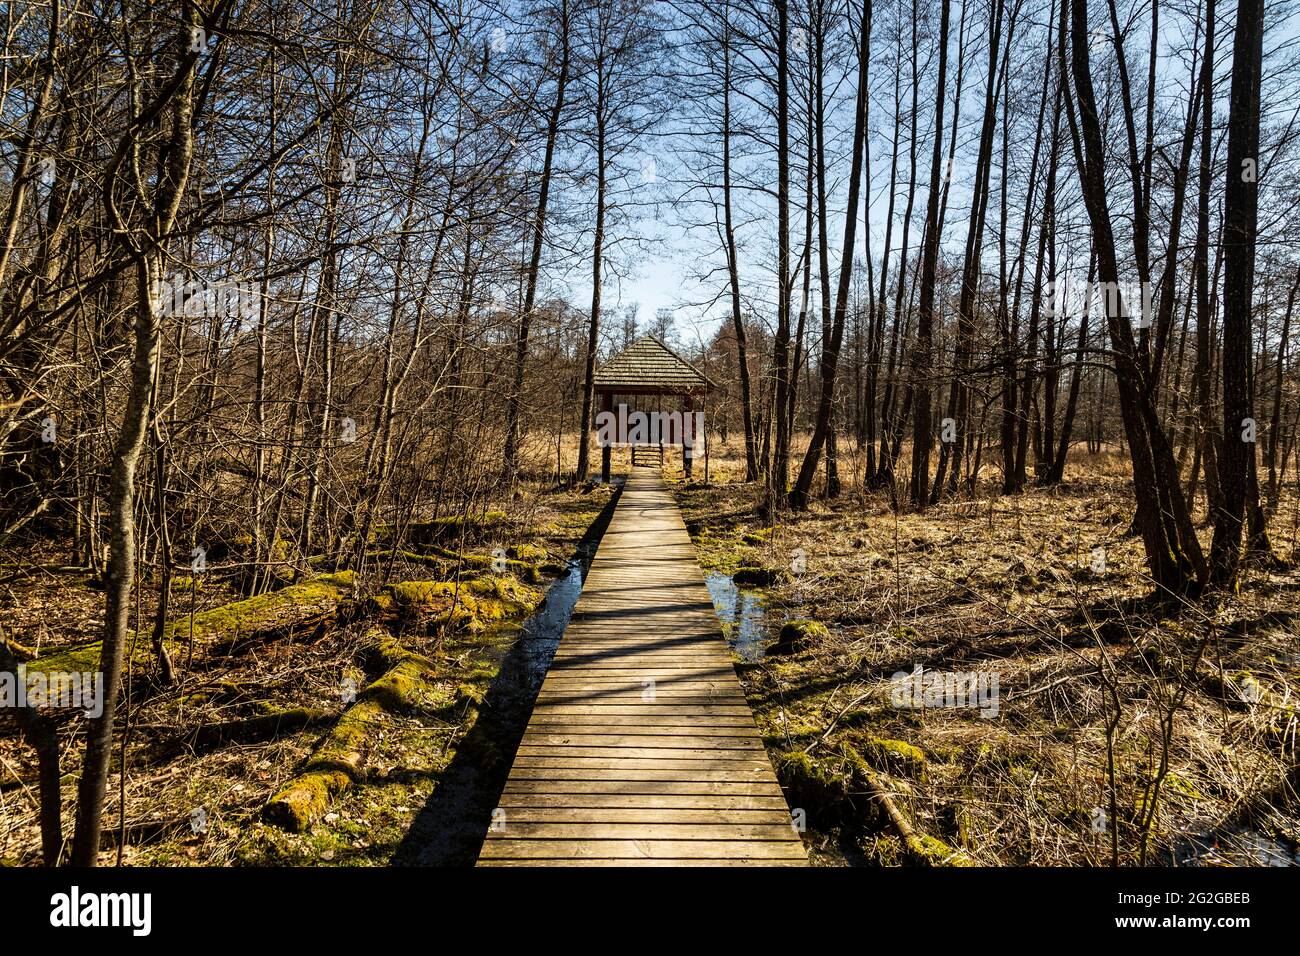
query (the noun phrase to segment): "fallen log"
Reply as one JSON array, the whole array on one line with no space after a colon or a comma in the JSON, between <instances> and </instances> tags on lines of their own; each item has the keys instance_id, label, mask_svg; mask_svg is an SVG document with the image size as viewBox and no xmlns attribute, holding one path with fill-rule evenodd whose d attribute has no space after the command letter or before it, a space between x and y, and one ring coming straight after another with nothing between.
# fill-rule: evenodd
<instances>
[{"instance_id":1,"label":"fallen log","mask_svg":"<svg viewBox=\"0 0 1300 956\"><path fill-rule=\"evenodd\" d=\"M319 744L298 775L270 799L263 809L263 817L267 822L293 832L302 832L323 815L333 799L345 792L362 779L365 759L365 741L369 732L383 721L386 715L401 713L414 705L421 684L436 674L437 666L426 657L401 649L390 639L382 638L373 653L388 666L383 675L366 687Z\"/></svg>"}]
</instances>

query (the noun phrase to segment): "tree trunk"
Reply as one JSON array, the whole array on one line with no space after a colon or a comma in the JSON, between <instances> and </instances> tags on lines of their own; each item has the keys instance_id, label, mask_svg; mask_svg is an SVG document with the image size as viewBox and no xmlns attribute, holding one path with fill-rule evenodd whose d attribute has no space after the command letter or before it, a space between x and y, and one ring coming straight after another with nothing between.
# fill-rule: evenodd
<instances>
[{"instance_id":1,"label":"tree trunk","mask_svg":"<svg viewBox=\"0 0 1300 956\"><path fill-rule=\"evenodd\" d=\"M733 217L731 142L731 98L732 70L730 0L724 14L722 50L724 75L723 80L722 172L723 183L724 223L732 320L736 341L746 459L746 482L757 481L759 470L752 406L752 388L750 378L746 329L742 314L738 256Z\"/></svg>"},{"instance_id":2,"label":"tree trunk","mask_svg":"<svg viewBox=\"0 0 1300 956\"><path fill-rule=\"evenodd\" d=\"M931 391L928 379L931 372L935 310L935 293L939 239L938 212L942 146L942 138L938 133L942 129L945 94L950 7L949 0L941 0L941 21L939 37L939 58L936 100L935 140L932 151L930 187L927 202L927 214L922 250L922 261L919 294L917 339L912 351L911 380L914 401L913 424L913 450L911 484L911 503L920 511L929 503L929 466L932 437Z\"/></svg>"},{"instance_id":3,"label":"tree trunk","mask_svg":"<svg viewBox=\"0 0 1300 956\"><path fill-rule=\"evenodd\" d=\"M820 359L820 390L816 421L811 441L804 458L795 487L790 496L791 506L806 509L813 479L831 427L836 378L850 291L863 159L866 142L866 133L872 0L864 0L859 28L858 85L855 103L854 126L847 206L841 250L841 260L833 315ZM822 180L821 198L824 205L824 157L819 156L819 176ZM825 281L829 286L829 267L823 250L823 268L827 274ZM825 219L823 207L821 217L824 251Z\"/></svg>"},{"instance_id":4,"label":"tree trunk","mask_svg":"<svg viewBox=\"0 0 1300 956\"><path fill-rule=\"evenodd\" d=\"M1298 268L1295 279L1290 289L1280 340L1278 358L1274 378L1273 404L1267 453L1268 483L1268 509L1270 513L1276 511L1280 490L1280 481L1278 472L1279 450L1282 435L1281 415L1284 377L1287 363L1289 338L1295 301L1300 288L1300 268Z\"/></svg>"},{"instance_id":5,"label":"tree trunk","mask_svg":"<svg viewBox=\"0 0 1300 956\"><path fill-rule=\"evenodd\" d=\"M518 323L512 383L506 410L506 434L503 458L503 474L508 477L517 474L520 407L529 342L530 327L535 301L545 234L545 227L555 151L570 69L570 57L568 0L561 0L557 33L561 47L561 60L558 68L556 94L548 118L543 164L537 205L532 229L531 248L523 302Z\"/></svg>"},{"instance_id":6,"label":"tree trunk","mask_svg":"<svg viewBox=\"0 0 1300 956\"><path fill-rule=\"evenodd\" d=\"M789 368L790 304L791 284L789 258L789 214L790 196L789 173L789 65L788 61L789 31L787 0L774 0L777 14L777 82L778 250L777 328L773 346L774 384L774 433L772 453L772 466L768 474L767 503L770 511L787 496L790 434L786 411L789 399Z\"/></svg>"},{"instance_id":7,"label":"tree trunk","mask_svg":"<svg viewBox=\"0 0 1300 956\"><path fill-rule=\"evenodd\" d=\"M1213 119L1213 81L1215 46L1215 0L1207 0L1205 19L1205 47L1201 63L1202 117L1198 189L1197 226L1194 255L1197 308L1196 352L1193 377L1198 424L1190 496L1194 498L1198 465L1203 468L1207 500L1207 515L1212 517L1220 507L1221 496L1218 478L1217 442L1211 397L1213 363L1211 327L1213 318L1210 296L1209 259L1209 212Z\"/></svg>"},{"instance_id":8,"label":"tree trunk","mask_svg":"<svg viewBox=\"0 0 1300 956\"><path fill-rule=\"evenodd\" d=\"M1205 564L1178 480L1171 449L1155 412L1146 368L1140 360L1129 319L1119 294L1104 296L1106 320L1114 354L1121 411L1133 466L1137 511L1134 525L1143 538L1150 574L1158 590L1172 594L1196 593L1204 583ZM1076 164L1097 250L1098 274L1104 288L1118 291L1118 264L1104 177L1104 145L1089 66L1087 0L1071 0L1072 18L1070 41L1073 77L1078 110L1077 124L1072 107L1067 111L1075 144ZM1065 32L1064 9L1060 31Z\"/></svg>"},{"instance_id":9,"label":"tree trunk","mask_svg":"<svg viewBox=\"0 0 1300 956\"><path fill-rule=\"evenodd\" d=\"M1241 550L1244 515L1255 466L1255 427L1249 383L1252 345L1251 314L1254 275L1258 188L1257 181L1263 24L1263 0L1238 0L1235 32L1228 137L1228 154L1223 213L1224 271L1222 359L1223 397L1223 452L1220 475L1222 502L1215 514L1210 560L1212 584L1235 588Z\"/></svg>"}]
</instances>

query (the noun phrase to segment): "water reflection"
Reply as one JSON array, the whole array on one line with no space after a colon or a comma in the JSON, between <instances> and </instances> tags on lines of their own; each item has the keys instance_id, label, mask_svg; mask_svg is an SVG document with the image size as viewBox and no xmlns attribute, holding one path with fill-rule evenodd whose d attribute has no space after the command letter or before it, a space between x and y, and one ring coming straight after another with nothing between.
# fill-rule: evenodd
<instances>
[{"instance_id":1,"label":"water reflection","mask_svg":"<svg viewBox=\"0 0 1300 956\"><path fill-rule=\"evenodd\" d=\"M725 636L732 649L746 661L754 661L761 658L765 647L772 641L765 624L763 595L759 592L737 587L730 576L719 572L709 572L705 575L706 585L711 596Z\"/></svg>"}]
</instances>

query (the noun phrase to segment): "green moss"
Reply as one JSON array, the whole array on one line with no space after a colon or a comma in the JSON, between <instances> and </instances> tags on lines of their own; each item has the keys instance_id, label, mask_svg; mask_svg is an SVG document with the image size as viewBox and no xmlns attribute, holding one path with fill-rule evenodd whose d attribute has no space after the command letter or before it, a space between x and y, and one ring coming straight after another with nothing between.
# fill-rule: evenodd
<instances>
[{"instance_id":1,"label":"green moss","mask_svg":"<svg viewBox=\"0 0 1300 956\"><path fill-rule=\"evenodd\" d=\"M322 575L313 582L319 586L330 586L338 588L345 588L349 589L353 587L355 582L355 572L351 570L346 570Z\"/></svg>"},{"instance_id":2,"label":"green moss","mask_svg":"<svg viewBox=\"0 0 1300 956\"><path fill-rule=\"evenodd\" d=\"M403 606L429 606L447 593L447 583L432 581L404 581L390 586L388 594L394 601Z\"/></svg>"},{"instance_id":3,"label":"green moss","mask_svg":"<svg viewBox=\"0 0 1300 956\"><path fill-rule=\"evenodd\" d=\"M492 606L488 612L496 619L513 616L519 614L531 614L540 602L541 593L509 577L500 575L492 575L473 579L467 583L482 607L484 601Z\"/></svg>"},{"instance_id":4,"label":"green moss","mask_svg":"<svg viewBox=\"0 0 1300 956\"><path fill-rule=\"evenodd\" d=\"M1170 772L1165 776L1164 786L1166 790L1192 800L1207 800L1206 796L1195 787L1187 778L1175 772Z\"/></svg>"},{"instance_id":5,"label":"green moss","mask_svg":"<svg viewBox=\"0 0 1300 956\"><path fill-rule=\"evenodd\" d=\"M925 866L953 866L964 867L975 866L974 862L964 851L956 849L941 840L929 835L919 835L908 841L908 852L914 863Z\"/></svg>"},{"instance_id":6,"label":"green moss","mask_svg":"<svg viewBox=\"0 0 1300 956\"><path fill-rule=\"evenodd\" d=\"M925 752L920 748L903 741L866 735L854 738L854 745L868 764L877 769L888 773L910 777L919 780L924 780L927 762Z\"/></svg>"},{"instance_id":7,"label":"green moss","mask_svg":"<svg viewBox=\"0 0 1300 956\"><path fill-rule=\"evenodd\" d=\"M541 569L537 564L505 557L500 553L493 555L476 555L434 547L432 551L436 556L445 560L450 566L470 568L481 572L499 574L511 573L530 583L539 583L542 579Z\"/></svg>"},{"instance_id":8,"label":"green moss","mask_svg":"<svg viewBox=\"0 0 1300 956\"><path fill-rule=\"evenodd\" d=\"M302 832L324 813L331 801L361 779L368 739L377 728L385 724L389 715L412 709L420 703L420 691L436 677L438 667L429 659L401 648L391 641L381 641L377 651L382 659L395 664L361 692L354 704L345 711L305 764L301 773L269 801L263 810L263 818L268 822L295 832Z\"/></svg>"},{"instance_id":9,"label":"green moss","mask_svg":"<svg viewBox=\"0 0 1300 956\"><path fill-rule=\"evenodd\" d=\"M407 527L406 531L408 539L418 544L433 544L465 538L476 539L489 530L498 526L505 522L507 515L501 511L488 511L481 514L468 516L454 515L413 523Z\"/></svg>"},{"instance_id":10,"label":"green moss","mask_svg":"<svg viewBox=\"0 0 1300 956\"><path fill-rule=\"evenodd\" d=\"M482 684L466 682L459 685L456 689L454 703L459 704L469 704L475 706L481 705L486 695L486 689Z\"/></svg>"},{"instance_id":11,"label":"green moss","mask_svg":"<svg viewBox=\"0 0 1300 956\"><path fill-rule=\"evenodd\" d=\"M300 775L287 787L278 793L263 809L263 817L266 821L291 832L300 833L304 831L326 811L332 798L345 790L353 782L347 774L337 771L320 771Z\"/></svg>"},{"instance_id":12,"label":"green moss","mask_svg":"<svg viewBox=\"0 0 1300 956\"><path fill-rule=\"evenodd\" d=\"M511 558L526 562L536 563L545 561L548 557L547 551L540 546L528 544L514 545L507 549L507 555Z\"/></svg>"},{"instance_id":13,"label":"green moss","mask_svg":"<svg viewBox=\"0 0 1300 956\"><path fill-rule=\"evenodd\" d=\"M410 614L420 614L455 628L476 632L504 621L527 617L535 610L542 597L539 592L509 575L488 574L458 581L407 581L391 585L388 591L398 609Z\"/></svg>"},{"instance_id":14,"label":"green moss","mask_svg":"<svg viewBox=\"0 0 1300 956\"><path fill-rule=\"evenodd\" d=\"M102 642L96 641L91 643L80 645L30 660L27 665L29 671L40 671L48 673L57 671L68 672L93 672L99 668L101 660ZM128 640L128 648L136 648L135 662L146 667L151 659L151 655L144 652L140 645L144 642Z\"/></svg>"},{"instance_id":15,"label":"green moss","mask_svg":"<svg viewBox=\"0 0 1300 956\"><path fill-rule=\"evenodd\" d=\"M410 705L414 697L417 681L416 676L405 672L399 667L369 685L364 692L367 698L374 700L385 710L396 711Z\"/></svg>"},{"instance_id":16,"label":"green moss","mask_svg":"<svg viewBox=\"0 0 1300 956\"><path fill-rule=\"evenodd\" d=\"M830 635L826 626L820 622L810 619L792 619L783 624L776 643L772 649L772 653L789 653L804 649L814 643L828 639Z\"/></svg>"},{"instance_id":17,"label":"green moss","mask_svg":"<svg viewBox=\"0 0 1300 956\"><path fill-rule=\"evenodd\" d=\"M882 867L897 867L906 863L902 841L892 834L881 834L862 841L863 849L867 856L871 858Z\"/></svg>"},{"instance_id":18,"label":"green moss","mask_svg":"<svg viewBox=\"0 0 1300 956\"><path fill-rule=\"evenodd\" d=\"M1157 805L1168 802L1195 803L1209 799L1185 777L1175 772L1171 771L1165 776L1157 798ZM1134 804L1135 813L1140 816L1146 812L1150 794L1144 791L1137 794Z\"/></svg>"},{"instance_id":19,"label":"green moss","mask_svg":"<svg viewBox=\"0 0 1300 956\"><path fill-rule=\"evenodd\" d=\"M851 776L847 771L843 760L831 758L823 759L816 758L800 750L790 750L775 754L775 768L779 779L787 791L791 806L808 809L810 817L815 817L823 823L838 821L847 810L846 799L851 789Z\"/></svg>"},{"instance_id":20,"label":"green moss","mask_svg":"<svg viewBox=\"0 0 1300 956\"><path fill-rule=\"evenodd\" d=\"M1037 749L1014 738L1004 737L981 742L974 752L970 771L995 769L1009 775L1026 774L1031 777L1042 772L1042 756Z\"/></svg>"}]
</instances>

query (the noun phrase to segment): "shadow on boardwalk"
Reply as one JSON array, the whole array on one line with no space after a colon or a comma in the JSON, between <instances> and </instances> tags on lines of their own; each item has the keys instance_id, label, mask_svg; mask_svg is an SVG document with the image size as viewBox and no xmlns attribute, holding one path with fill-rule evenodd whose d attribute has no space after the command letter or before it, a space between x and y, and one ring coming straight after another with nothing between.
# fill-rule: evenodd
<instances>
[{"instance_id":1,"label":"shadow on boardwalk","mask_svg":"<svg viewBox=\"0 0 1300 956\"><path fill-rule=\"evenodd\" d=\"M614 494L579 543L567 577L555 581L547 591L545 603L523 626L488 689L478 719L458 745L454 757L392 857L394 866L474 866L539 690L581 592L582 585L600 541L616 509L621 493Z\"/></svg>"}]
</instances>

